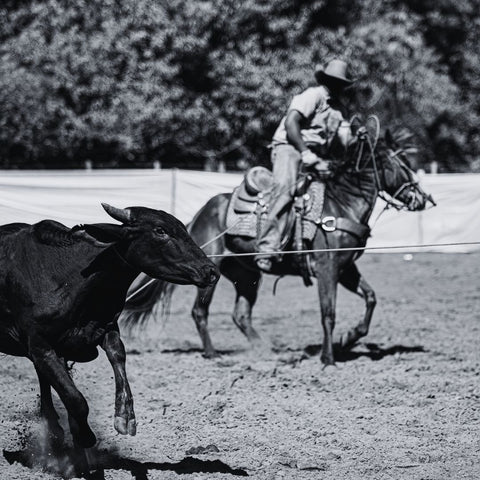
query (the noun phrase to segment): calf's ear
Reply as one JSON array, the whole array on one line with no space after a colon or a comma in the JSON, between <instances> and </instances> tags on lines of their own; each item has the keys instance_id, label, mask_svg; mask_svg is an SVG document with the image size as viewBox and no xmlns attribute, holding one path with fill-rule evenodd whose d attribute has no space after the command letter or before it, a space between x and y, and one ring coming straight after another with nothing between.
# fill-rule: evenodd
<instances>
[{"instance_id":1,"label":"calf's ear","mask_svg":"<svg viewBox=\"0 0 480 480\"><path fill-rule=\"evenodd\" d=\"M91 224L81 225L73 228L75 231L82 230L95 239L100 242L105 243L113 243L123 238L125 233L123 227L119 225L103 223L99 223L97 224Z\"/></svg>"}]
</instances>

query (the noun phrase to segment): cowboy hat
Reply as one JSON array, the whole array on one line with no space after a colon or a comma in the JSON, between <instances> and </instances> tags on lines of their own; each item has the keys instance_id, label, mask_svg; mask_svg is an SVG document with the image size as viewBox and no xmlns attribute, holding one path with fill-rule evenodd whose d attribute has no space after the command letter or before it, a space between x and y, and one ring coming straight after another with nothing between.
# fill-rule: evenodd
<instances>
[{"instance_id":1,"label":"cowboy hat","mask_svg":"<svg viewBox=\"0 0 480 480\"><path fill-rule=\"evenodd\" d=\"M315 71L315 77L319 83L323 80L333 80L341 84L346 87L353 83L353 80L346 78L347 63L341 60L334 59L327 63L325 68L319 65L316 66Z\"/></svg>"}]
</instances>

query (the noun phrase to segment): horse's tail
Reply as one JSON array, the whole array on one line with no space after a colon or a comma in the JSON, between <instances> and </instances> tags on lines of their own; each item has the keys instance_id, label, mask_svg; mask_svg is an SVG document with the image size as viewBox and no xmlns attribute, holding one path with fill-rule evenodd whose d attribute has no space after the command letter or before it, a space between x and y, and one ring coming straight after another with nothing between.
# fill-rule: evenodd
<instances>
[{"instance_id":1,"label":"horse's tail","mask_svg":"<svg viewBox=\"0 0 480 480\"><path fill-rule=\"evenodd\" d=\"M162 280L153 280L144 275L136 283L132 288L133 292L126 303L120 319L121 324L127 331L136 328L143 329L152 316L164 322L168 319L170 310L171 298L176 285ZM224 222L226 214L226 207L231 194L219 194L209 200L206 205L199 210L187 227L189 233L197 244L205 246L204 251L211 254L223 252L224 247L223 238L218 238L214 242L210 241L225 229Z\"/></svg>"},{"instance_id":2,"label":"horse's tail","mask_svg":"<svg viewBox=\"0 0 480 480\"><path fill-rule=\"evenodd\" d=\"M146 276L138 286L136 293L134 291L132 295L125 304L120 320L121 325L130 332L136 328L143 329L152 317L159 320L163 323L167 320L170 312L171 298L176 285L166 281L154 279L153 281Z\"/></svg>"}]
</instances>

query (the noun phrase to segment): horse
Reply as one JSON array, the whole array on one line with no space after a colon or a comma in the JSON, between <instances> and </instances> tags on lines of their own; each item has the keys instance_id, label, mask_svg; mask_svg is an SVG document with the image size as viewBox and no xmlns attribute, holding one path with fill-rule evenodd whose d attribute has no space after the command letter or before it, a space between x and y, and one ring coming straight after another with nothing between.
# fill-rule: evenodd
<instances>
[{"instance_id":1,"label":"horse","mask_svg":"<svg viewBox=\"0 0 480 480\"><path fill-rule=\"evenodd\" d=\"M367 335L376 303L375 292L356 266L356 261L363 253L361 249L352 251L338 249L357 248L366 246L368 225L377 197L381 196L398 209L403 208L410 211L424 210L429 200L434 205L433 199L422 190L414 173L409 166L407 151L398 144L389 131L373 145L369 138L365 141L365 130L362 130L363 139L359 140L333 178L327 181L322 223L318 225L311 247L310 260L317 283L324 336L321 353L321 360L325 366L335 364L333 334L336 316L336 299L338 283L365 300L365 310L362 320L339 339L338 346L343 349L351 348L359 339ZM254 251L254 241L248 241L244 238L224 235L226 228L226 211L232 194L219 194L209 200L194 217L188 227L191 235L199 245L206 244L205 251L219 267L221 274L232 282L236 291L236 299L232 318L237 327L252 343L260 338L252 324L252 310L256 300L262 274L253 261L253 256L248 257L222 256L226 251L241 253ZM168 303L174 287L164 282L154 282L148 285L144 278L142 291L127 302L123 315L127 326L139 325L149 317L158 301L163 305ZM198 289L192 312L193 317L203 345L205 357L210 358L217 356L208 331L208 313L215 286ZM298 275L305 277L305 261L299 261L300 255L284 255L283 260L272 273L279 275ZM339 228L341 221L358 227L346 229ZM285 251L295 248L291 239ZM363 148L367 142L370 148Z\"/></svg>"}]
</instances>

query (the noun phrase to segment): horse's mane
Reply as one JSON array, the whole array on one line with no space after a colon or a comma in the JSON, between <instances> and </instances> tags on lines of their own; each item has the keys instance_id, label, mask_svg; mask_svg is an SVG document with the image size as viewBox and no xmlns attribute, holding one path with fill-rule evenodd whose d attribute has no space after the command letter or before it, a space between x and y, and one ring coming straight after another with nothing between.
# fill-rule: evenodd
<instances>
[{"instance_id":1,"label":"horse's mane","mask_svg":"<svg viewBox=\"0 0 480 480\"><path fill-rule=\"evenodd\" d=\"M399 128L389 130L394 145L391 145L397 148L402 150L407 156L410 154L414 154L418 152L418 148L414 140L414 133L404 126Z\"/></svg>"},{"instance_id":2,"label":"horse's mane","mask_svg":"<svg viewBox=\"0 0 480 480\"><path fill-rule=\"evenodd\" d=\"M371 163L363 166L357 171L358 150L350 152L349 158L340 165L334 177L328 181L326 191L326 198L335 203L341 207L351 206L356 198L374 198L376 193L376 186L373 174L373 167ZM381 154L386 149L384 140L380 138L376 150L377 154ZM360 162L365 161L367 153L365 149Z\"/></svg>"},{"instance_id":3,"label":"horse's mane","mask_svg":"<svg viewBox=\"0 0 480 480\"><path fill-rule=\"evenodd\" d=\"M357 152L352 152L350 158L341 165L337 173L333 179L328 182L328 187L326 190L326 198L337 203L341 206L352 202L352 197L369 197L375 195L376 186L373 175L373 166L372 162L362 165L359 172L355 169L357 158ZM388 155L388 149L401 150L407 154L417 153L417 149L413 141L413 133L405 128L400 128L391 131L387 131L383 136L379 138L375 148L375 156L379 162ZM368 149L364 149L363 158L361 162L368 162L368 157L370 153Z\"/></svg>"}]
</instances>

